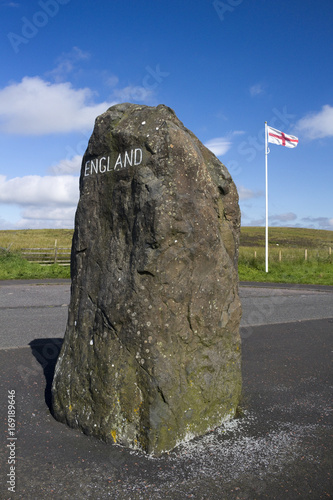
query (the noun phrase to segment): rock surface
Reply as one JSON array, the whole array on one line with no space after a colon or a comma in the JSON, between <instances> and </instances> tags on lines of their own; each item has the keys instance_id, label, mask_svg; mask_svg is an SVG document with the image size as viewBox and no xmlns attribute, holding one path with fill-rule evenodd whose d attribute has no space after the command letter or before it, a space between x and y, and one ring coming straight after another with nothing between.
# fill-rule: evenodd
<instances>
[{"instance_id":1,"label":"rock surface","mask_svg":"<svg viewBox=\"0 0 333 500\"><path fill-rule=\"evenodd\" d=\"M240 343L239 328L241 309L238 293L237 267L240 219L237 190L226 168L179 120L171 109L163 105L151 107L126 103L114 106L98 117L82 163L80 182L80 198L76 215L72 251L72 285L68 321L63 347L57 363L52 390L54 416L59 420L108 442L116 443L157 455L194 436L201 435L235 415L241 391Z\"/></svg>"}]
</instances>

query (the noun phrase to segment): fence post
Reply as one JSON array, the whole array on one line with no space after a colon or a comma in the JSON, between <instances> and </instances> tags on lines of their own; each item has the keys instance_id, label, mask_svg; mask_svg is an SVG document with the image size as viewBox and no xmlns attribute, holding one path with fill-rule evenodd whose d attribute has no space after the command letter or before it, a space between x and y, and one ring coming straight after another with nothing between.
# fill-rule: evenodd
<instances>
[{"instance_id":1,"label":"fence post","mask_svg":"<svg viewBox=\"0 0 333 500\"><path fill-rule=\"evenodd\" d=\"M282 251L280 248L279 253L279 262L283 261L282 260Z\"/></svg>"},{"instance_id":2,"label":"fence post","mask_svg":"<svg viewBox=\"0 0 333 500\"><path fill-rule=\"evenodd\" d=\"M57 260L57 238L55 241L54 259L54 264L56 264Z\"/></svg>"},{"instance_id":3,"label":"fence post","mask_svg":"<svg viewBox=\"0 0 333 500\"><path fill-rule=\"evenodd\" d=\"M258 252L254 251L254 259L258 258L257 257L257 253Z\"/></svg>"},{"instance_id":4,"label":"fence post","mask_svg":"<svg viewBox=\"0 0 333 500\"><path fill-rule=\"evenodd\" d=\"M306 248L305 250L305 261L307 261L308 257L308 253Z\"/></svg>"}]
</instances>

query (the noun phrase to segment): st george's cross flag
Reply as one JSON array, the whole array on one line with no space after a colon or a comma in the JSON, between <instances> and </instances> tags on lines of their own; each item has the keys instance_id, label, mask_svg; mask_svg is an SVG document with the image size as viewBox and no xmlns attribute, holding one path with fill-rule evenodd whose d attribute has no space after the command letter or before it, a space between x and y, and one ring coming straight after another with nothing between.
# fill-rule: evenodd
<instances>
[{"instance_id":1,"label":"st george's cross flag","mask_svg":"<svg viewBox=\"0 0 333 500\"><path fill-rule=\"evenodd\" d=\"M267 126L268 134L268 142L279 145L285 146L289 148L293 148L297 146L298 142L298 138L294 136L290 135L288 135L282 132L271 127Z\"/></svg>"}]
</instances>

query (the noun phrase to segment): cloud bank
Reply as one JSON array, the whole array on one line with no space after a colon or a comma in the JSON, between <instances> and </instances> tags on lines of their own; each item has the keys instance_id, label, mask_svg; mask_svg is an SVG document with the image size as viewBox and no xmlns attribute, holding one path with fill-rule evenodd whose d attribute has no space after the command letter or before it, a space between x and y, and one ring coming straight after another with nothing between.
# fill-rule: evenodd
<instances>
[{"instance_id":1,"label":"cloud bank","mask_svg":"<svg viewBox=\"0 0 333 500\"><path fill-rule=\"evenodd\" d=\"M50 83L37 76L35 77L24 77L20 83L13 83L0 90L0 131L5 133L25 135L41 135L59 133L66 133L90 129L93 127L95 118L117 102L104 102L97 104L92 102L95 95L89 88L74 89L69 82L61 83Z\"/></svg>"},{"instance_id":2,"label":"cloud bank","mask_svg":"<svg viewBox=\"0 0 333 500\"><path fill-rule=\"evenodd\" d=\"M79 176L69 175L45 176L32 175L7 179L5 175L0 175L0 203L10 205L15 205L19 206L22 218L15 225L4 220L0 221L0 227L9 228L43 228L47 227L64 228L73 228L75 212L79 197Z\"/></svg>"},{"instance_id":3,"label":"cloud bank","mask_svg":"<svg viewBox=\"0 0 333 500\"><path fill-rule=\"evenodd\" d=\"M47 205L52 206L67 205L71 206L77 204L79 197L79 184L78 177L69 175L49 176L43 176L33 175L15 178L7 180L6 176L0 174L0 203L6 203L22 205L32 205L36 206Z\"/></svg>"},{"instance_id":4,"label":"cloud bank","mask_svg":"<svg viewBox=\"0 0 333 500\"><path fill-rule=\"evenodd\" d=\"M50 167L48 172L52 175L64 175L79 174L80 172L81 167L82 157L81 155L76 155L72 157L74 158L68 159L64 159L60 160L57 164Z\"/></svg>"},{"instance_id":5,"label":"cloud bank","mask_svg":"<svg viewBox=\"0 0 333 500\"><path fill-rule=\"evenodd\" d=\"M243 187L245 186L239 185L237 188L240 200L247 200L255 198L262 197L264 194L264 192L260 190L256 191Z\"/></svg>"}]
</instances>

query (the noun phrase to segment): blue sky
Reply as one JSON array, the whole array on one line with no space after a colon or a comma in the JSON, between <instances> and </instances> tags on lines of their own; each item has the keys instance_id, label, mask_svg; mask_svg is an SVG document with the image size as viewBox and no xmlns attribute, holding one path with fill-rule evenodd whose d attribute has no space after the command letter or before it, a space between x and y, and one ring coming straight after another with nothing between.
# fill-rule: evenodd
<instances>
[{"instance_id":1,"label":"blue sky","mask_svg":"<svg viewBox=\"0 0 333 500\"><path fill-rule=\"evenodd\" d=\"M117 102L136 102L153 106L162 103L172 107L184 125L215 153L230 171L239 191L243 225L265 225L265 189L264 122L281 131L295 135L300 139L297 148L291 149L271 144L268 159L269 183L269 225L333 229L332 187L333 183L333 0L280 0L183 0L80 0L0 0L1 29L0 120L0 229L73 227L78 195L78 179L81 161L96 117Z\"/></svg>"}]
</instances>

